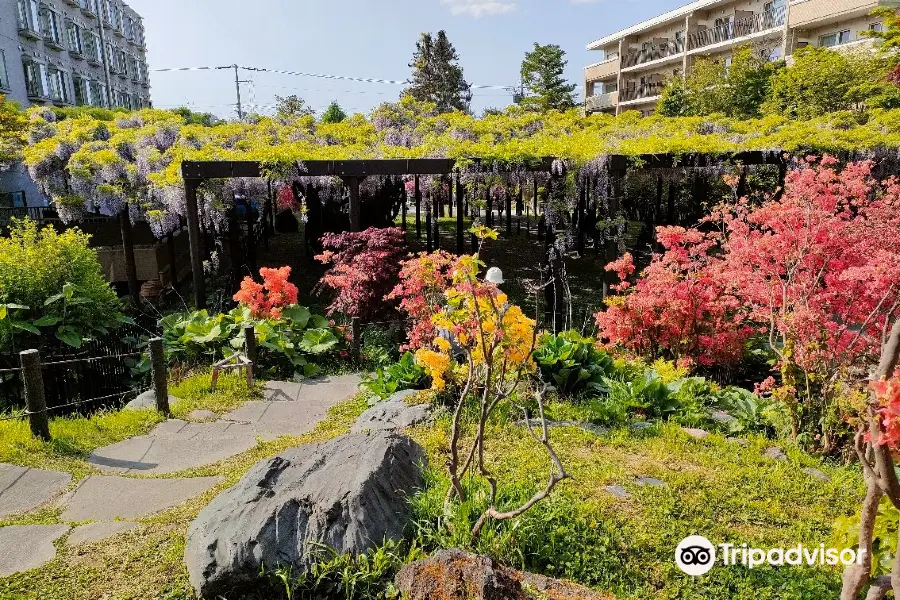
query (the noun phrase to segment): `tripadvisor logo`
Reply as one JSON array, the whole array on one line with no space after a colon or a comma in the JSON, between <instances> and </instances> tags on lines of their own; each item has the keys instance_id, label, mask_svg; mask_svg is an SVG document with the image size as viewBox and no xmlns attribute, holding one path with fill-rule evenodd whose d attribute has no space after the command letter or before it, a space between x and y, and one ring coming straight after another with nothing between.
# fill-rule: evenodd
<instances>
[{"instance_id":1,"label":"tripadvisor logo","mask_svg":"<svg viewBox=\"0 0 900 600\"><path fill-rule=\"evenodd\" d=\"M750 569L765 565L775 566L826 565L832 566L862 564L863 554L851 549L826 549L824 544L813 548L806 547L801 544L791 548L775 548L767 550L752 548L747 545L721 544L715 546L704 536L688 536L678 545L675 552L675 563L685 574L699 576L707 573L715 566L717 554L722 566L742 565Z\"/></svg>"}]
</instances>

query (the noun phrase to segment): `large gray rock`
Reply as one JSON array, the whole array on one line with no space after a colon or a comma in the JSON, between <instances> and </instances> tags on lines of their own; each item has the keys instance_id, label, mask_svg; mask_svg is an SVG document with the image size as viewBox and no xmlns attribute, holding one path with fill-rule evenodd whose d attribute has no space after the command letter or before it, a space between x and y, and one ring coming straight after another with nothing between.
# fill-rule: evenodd
<instances>
[{"instance_id":1,"label":"large gray rock","mask_svg":"<svg viewBox=\"0 0 900 600\"><path fill-rule=\"evenodd\" d=\"M388 539L399 539L406 528L409 516L408 494L424 483L420 465L425 459L424 451L415 442L399 434L382 432L375 434L351 434L323 443L297 447L256 464L238 483L215 498L188 528L185 556L191 582L197 592L204 597L225 595L256 579L262 564L269 570L285 564L304 571L317 561L317 550L326 545L341 553L360 554Z\"/></svg>"},{"instance_id":2,"label":"large gray rock","mask_svg":"<svg viewBox=\"0 0 900 600\"><path fill-rule=\"evenodd\" d=\"M141 394L124 406L123 410L141 410L147 408L156 408L156 397L155 390L151 389ZM172 407L180 401L180 400L169 394L169 406Z\"/></svg>"},{"instance_id":3,"label":"large gray rock","mask_svg":"<svg viewBox=\"0 0 900 600\"><path fill-rule=\"evenodd\" d=\"M429 404L408 405L406 399L418 393L416 390L404 390L394 394L386 400L371 407L361 415L351 429L351 433L361 433L367 431L395 431L418 425L427 422L432 417L433 409Z\"/></svg>"}]
</instances>

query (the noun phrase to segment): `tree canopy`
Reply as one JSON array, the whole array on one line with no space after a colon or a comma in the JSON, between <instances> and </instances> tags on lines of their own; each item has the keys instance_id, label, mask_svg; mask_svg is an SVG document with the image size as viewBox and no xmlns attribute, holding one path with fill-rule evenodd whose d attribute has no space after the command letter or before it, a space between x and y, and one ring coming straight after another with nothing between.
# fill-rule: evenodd
<instances>
[{"instance_id":1,"label":"tree canopy","mask_svg":"<svg viewBox=\"0 0 900 600\"><path fill-rule=\"evenodd\" d=\"M343 122L347 117L347 115L337 102L338 101L333 101L327 108L319 121L324 124L331 124Z\"/></svg>"},{"instance_id":2,"label":"tree canopy","mask_svg":"<svg viewBox=\"0 0 900 600\"><path fill-rule=\"evenodd\" d=\"M296 95L290 95L286 97L281 97L276 95L276 115L282 119L293 119L306 116L313 116L316 112L306 104L305 100Z\"/></svg>"},{"instance_id":3,"label":"tree canopy","mask_svg":"<svg viewBox=\"0 0 900 600\"><path fill-rule=\"evenodd\" d=\"M851 110L859 111L866 107L876 107L891 108L900 106L900 89L887 79L892 60L865 50L854 52L844 51L840 52L825 48L805 47L794 52L794 66L777 72L772 78L770 95L763 108L766 113L785 114L796 119L808 119L836 111Z\"/></svg>"},{"instance_id":4,"label":"tree canopy","mask_svg":"<svg viewBox=\"0 0 900 600\"><path fill-rule=\"evenodd\" d=\"M770 81L774 73L780 70L781 64L769 61L767 56L749 46L736 49L729 66L723 61L699 57L687 77L674 76L666 85L658 106L659 112L666 116L703 116L713 114L720 114L739 119L758 118L762 112L762 106L769 94Z\"/></svg>"},{"instance_id":5,"label":"tree canopy","mask_svg":"<svg viewBox=\"0 0 900 600\"><path fill-rule=\"evenodd\" d=\"M543 112L550 110L566 110L576 106L574 94L577 85L567 83L564 73L567 62L564 58L566 53L556 44L542 45L534 42L534 49L526 53L520 71L522 83L529 93L521 99L521 105L527 108Z\"/></svg>"},{"instance_id":6,"label":"tree canopy","mask_svg":"<svg viewBox=\"0 0 900 600\"><path fill-rule=\"evenodd\" d=\"M430 32L423 32L416 46L412 61L409 65L413 70L410 87L405 90L404 94L416 100L435 104L438 111L443 113L457 110L465 112L469 111L472 95L470 84L465 81L462 68L458 64L459 56L447 36L445 30L440 30L435 38Z\"/></svg>"}]
</instances>

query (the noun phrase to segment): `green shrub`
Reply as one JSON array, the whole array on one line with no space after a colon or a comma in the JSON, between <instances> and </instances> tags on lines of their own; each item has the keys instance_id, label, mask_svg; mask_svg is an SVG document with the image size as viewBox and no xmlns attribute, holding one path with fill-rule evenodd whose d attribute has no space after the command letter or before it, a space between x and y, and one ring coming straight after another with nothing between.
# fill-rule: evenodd
<instances>
[{"instance_id":1,"label":"green shrub","mask_svg":"<svg viewBox=\"0 0 900 600\"><path fill-rule=\"evenodd\" d=\"M568 396L584 392L606 392L605 377L610 376L615 372L614 360L605 352L597 348L593 339L583 337L578 331L569 331L554 335L546 335L542 336L534 352L534 358L544 379L555 386L561 395Z\"/></svg>"},{"instance_id":2,"label":"green shrub","mask_svg":"<svg viewBox=\"0 0 900 600\"><path fill-rule=\"evenodd\" d=\"M311 377L319 372L318 366L310 361L310 357L326 355L338 346L340 339L324 317L311 314L307 308L295 305L284 308L280 318L253 319L249 308L240 307L228 312L210 316L206 310L168 315L161 320L165 348L169 359L182 364L210 363L221 358L232 356L243 349L246 341L244 329L247 324L253 324L257 340L259 367L262 372L271 377Z\"/></svg>"},{"instance_id":3,"label":"green shrub","mask_svg":"<svg viewBox=\"0 0 900 600\"><path fill-rule=\"evenodd\" d=\"M362 385L381 399L385 399L398 391L412 389L424 389L428 386L429 378L424 368L417 364L412 352L406 352L397 363L384 368L378 368L373 376L367 376Z\"/></svg>"},{"instance_id":4,"label":"green shrub","mask_svg":"<svg viewBox=\"0 0 900 600\"><path fill-rule=\"evenodd\" d=\"M0 347L20 349L27 345L48 345L54 338L70 346L80 347L84 339L105 333L125 320L121 313L121 303L103 275L95 251L88 247L89 236L74 228L58 234L51 226L40 230L32 220L12 222L9 237L0 239Z\"/></svg>"}]
</instances>

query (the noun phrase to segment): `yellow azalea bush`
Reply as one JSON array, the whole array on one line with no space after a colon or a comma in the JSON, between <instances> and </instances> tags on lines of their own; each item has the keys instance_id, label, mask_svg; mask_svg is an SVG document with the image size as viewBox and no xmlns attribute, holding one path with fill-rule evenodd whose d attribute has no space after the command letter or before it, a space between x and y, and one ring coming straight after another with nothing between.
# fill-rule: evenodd
<instances>
[{"instance_id":1,"label":"yellow azalea bush","mask_svg":"<svg viewBox=\"0 0 900 600\"><path fill-rule=\"evenodd\" d=\"M461 257L452 270L450 287L444 293L445 305L432 316L432 323L438 333L429 347L418 349L415 360L432 376L434 390L444 390L450 382L457 396L453 419L448 467L451 483L447 498L448 504L455 498L466 502L467 492L463 482L468 472L487 482L490 488L487 507L473 526L472 535L476 539L489 519L502 520L518 517L548 495L558 483L569 476L549 442L549 429L544 416L542 390L535 391L540 421L540 436L532 427L533 422L526 406L519 402L520 386L537 367L532 357L537 337L536 322L525 315L520 307L510 304L508 298L493 284L479 279L479 272L484 265L477 254ZM535 494L526 504L510 510L502 510L497 507L498 483L485 466L485 435L489 419L503 401L522 412L527 430L548 452L553 465L547 486ZM468 404L478 405L476 425L463 424L464 407ZM477 224L471 232L481 240L496 239L496 231ZM474 439L464 443L462 432L466 425L473 425Z\"/></svg>"}]
</instances>

